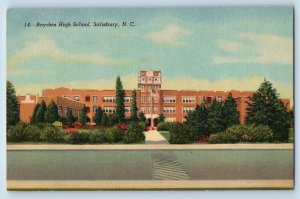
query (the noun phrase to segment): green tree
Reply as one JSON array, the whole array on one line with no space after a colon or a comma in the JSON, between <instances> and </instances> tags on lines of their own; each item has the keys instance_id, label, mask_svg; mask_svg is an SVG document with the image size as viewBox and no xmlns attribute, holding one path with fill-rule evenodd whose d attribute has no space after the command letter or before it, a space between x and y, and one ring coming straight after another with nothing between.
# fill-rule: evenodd
<instances>
[{"instance_id":1,"label":"green tree","mask_svg":"<svg viewBox=\"0 0 300 199\"><path fill-rule=\"evenodd\" d=\"M75 121L75 117L73 116L71 108L67 108L66 117L66 125L71 126L72 126L72 125Z\"/></svg>"},{"instance_id":2,"label":"green tree","mask_svg":"<svg viewBox=\"0 0 300 199\"><path fill-rule=\"evenodd\" d=\"M137 122L138 120L138 111L136 97L136 90L134 89L132 93L132 97L131 110L131 119L132 121Z\"/></svg>"},{"instance_id":3,"label":"green tree","mask_svg":"<svg viewBox=\"0 0 300 199\"><path fill-rule=\"evenodd\" d=\"M266 81L262 82L259 88L253 95L254 96L249 97L249 102L247 102L247 106L246 111L247 109L246 123L251 124L260 125L260 124L269 126L272 130L274 134L274 139L281 141L287 140L289 136L289 120L290 116L287 109L279 98L279 94L278 94L276 89L272 87L272 83Z\"/></svg>"},{"instance_id":4,"label":"green tree","mask_svg":"<svg viewBox=\"0 0 300 199\"><path fill-rule=\"evenodd\" d=\"M44 119L45 113L47 108L44 100L43 99L37 110L35 122L38 123L44 123L45 121L45 117Z\"/></svg>"},{"instance_id":5,"label":"green tree","mask_svg":"<svg viewBox=\"0 0 300 199\"><path fill-rule=\"evenodd\" d=\"M209 132L213 134L225 130L225 128L223 124L222 104L221 102L216 102L218 101L214 100L211 106L208 107L208 110L207 121L209 125Z\"/></svg>"},{"instance_id":6,"label":"green tree","mask_svg":"<svg viewBox=\"0 0 300 199\"><path fill-rule=\"evenodd\" d=\"M37 117L37 112L40 105L38 102L35 106L31 119L30 123L31 122L32 123L36 123Z\"/></svg>"},{"instance_id":7,"label":"green tree","mask_svg":"<svg viewBox=\"0 0 300 199\"><path fill-rule=\"evenodd\" d=\"M94 118L95 123L98 125L100 125L102 120L103 111L102 111L101 107L97 107Z\"/></svg>"},{"instance_id":8,"label":"green tree","mask_svg":"<svg viewBox=\"0 0 300 199\"><path fill-rule=\"evenodd\" d=\"M122 83L120 78L118 75L116 82L116 113L118 122L124 122L125 118L125 114L124 99L124 91Z\"/></svg>"},{"instance_id":9,"label":"green tree","mask_svg":"<svg viewBox=\"0 0 300 199\"><path fill-rule=\"evenodd\" d=\"M108 124L109 120L107 114L104 112L103 112L101 121L101 125L105 125L104 126Z\"/></svg>"},{"instance_id":10,"label":"green tree","mask_svg":"<svg viewBox=\"0 0 300 199\"><path fill-rule=\"evenodd\" d=\"M203 104L199 105L201 106L197 105L195 111L188 113L187 117L186 118L186 123L190 128L193 134L195 139L208 135L210 132L208 120L208 108Z\"/></svg>"},{"instance_id":11,"label":"green tree","mask_svg":"<svg viewBox=\"0 0 300 199\"><path fill-rule=\"evenodd\" d=\"M158 123L163 122L165 122L165 117L163 113L160 113L158 117Z\"/></svg>"},{"instance_id":12,"label":"green tree","mask_svg":"<svg viewBox=\"0 0 300 199\"><path fill-rule=\"evenodd\" d=\"M146 118L144 113L142 112L140 112L139 115L139 121L146 122Z\"/></svg>"},{"instance_id":13,"label":"green tree","mask_svg":"<svg viewBox=\"0 0 300 199\"><path fill-rule=\"evenodd\" d=\"M8 80L6 86L7 104L7 119L6 124L7 122L7 127L11 125L13 125L17 124L20 120L20 109L19 104L17 99L15 90L13 84L9 81Z\"/></svg>"},{"instance_id":14,"label":"green tree","mask_svg":"<svg viewBox=\"0 0 300 199\"><path fill-rule=\"evenodd\" d=\"M87 114L86 107L85 104L80 112L79 117L79 122L83 125L85 125L87 122Z\"/></svg>"},{"instance_id":15,"label":"green tree","mask_svg":"<svg viewBox=\"0 0 300 199\"><path fill-rule=\"evenodd\" d=\"M223 124L225 129L233 125L239 124L240 123L239 118L239 113L237 110L237 106L236 102L232 96L232 95L233 94L229 93L226 100L225 101L223 105L223 112L222 110L223 117L222 115L223 120Z\"/></svg>"},{"instance_id":16,"label":"green tree","mask_svg":"<svg viewBox=\"0 0 300 199\"><path fill-rule=\"evenodd\" d=\"M58 112L58 108L54 101L52 100L48 106L47 108L44 116L45 122L51 123L51 124L55 122L55 121L59 121L59 117L60 119Z\"/></svg>"}]
</instances>

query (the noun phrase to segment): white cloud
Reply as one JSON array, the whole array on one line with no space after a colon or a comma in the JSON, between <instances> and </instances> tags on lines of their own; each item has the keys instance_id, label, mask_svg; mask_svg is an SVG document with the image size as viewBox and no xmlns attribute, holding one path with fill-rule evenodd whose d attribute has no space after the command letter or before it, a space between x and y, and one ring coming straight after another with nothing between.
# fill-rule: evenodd
<instances>
[{"instance_id":1,"label":"white cloud","mask_svg":"<svg viewBox=\"0 0 300 199\"><path fill-rule=\"evenodd\" d=\"M246 33L242 33L238 39L242 39L244 41L248 43L247 48L238 49L246 56L241 57L232 55L226 56L217 56L213 58L212 62L213 64L244 63L255 63L264 64L268 63L293 64L293 38L273 35L262 34ZM224 50L225 44L222 45L218 47ZM238 46L232 45L231 50ZM230 47L231 41L227 41Z\"/></svg>"},{"instance_id":2,"label":"white cloud","mask_svg":"<svg viewBox=\"0 0 300 199\"><path fill-rule=\"evenodd\" d=\"M17 54L9 59L7 65L8 73L12 75L19 73L23 74L27 71L21 71L20 69L16 69L19 65L25 62L38 57L47 57L56 61L64 63L75 63L98 64L103 64L111 66L129 66L140 62L136 60L129 60L131 61L114 59L110 57L99 52L92 54L72 54L64 51L55 45L55 44L52 40L45 36L41 36L38 41L34 42L28 42L24 48L20 50Z\"/></svg>"},{"instance_id":3,"label":"white cloud","mask_svg":"<svg viewBox=\"0 0 300 199\"><path fill-rule=\"evenodd\" d=\"M218 42L218 47L223 50L229 52L236 52L243 49L244 47L243 45L237 42L232 41L228 41L222 40Z\"/></svg>"},{"instance_id":4,"label":"white cloud","mask_svg":"<svg viewBox=\"0 0 300 199\"><path fill-rule=\"evenodd\" d=\"M187 36L192 34L191 33L189 30L183 28L176 25L167 25L163 30L156 32L149 33L149 34L145 36L147 37L153 41L166 45L179 46L185 45L185 43L179 39L183 36Z\"/></svg>"}]
</instances>

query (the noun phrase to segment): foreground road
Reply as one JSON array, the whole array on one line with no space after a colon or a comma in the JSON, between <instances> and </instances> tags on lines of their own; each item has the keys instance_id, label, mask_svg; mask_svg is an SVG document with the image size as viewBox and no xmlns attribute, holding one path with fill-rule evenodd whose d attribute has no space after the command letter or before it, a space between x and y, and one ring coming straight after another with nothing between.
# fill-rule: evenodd
<instances>
[{"instance_id":1,"label":"foreground road","mask_svg":"<svg viewBox=\"0 0 300 199\"><path fill-rule=\"evenodd\" d=\"M17 145L8 145L7 160L7 167L8 189L107 189L115 189L170 188L178 189L185 188L204 188L271 188L293 188L293 148L291 144L276 145L272 144L256 145L242 145L181 145L177 147L173 145L111 145L110 149L97 145ZM123 186L119 183L123 181L127 181ZM211 146L215 147L212 151ZM108 182L105 186L104 182ZM156 146L156 148L149 147Z\"/></svg>"}]
</instances>

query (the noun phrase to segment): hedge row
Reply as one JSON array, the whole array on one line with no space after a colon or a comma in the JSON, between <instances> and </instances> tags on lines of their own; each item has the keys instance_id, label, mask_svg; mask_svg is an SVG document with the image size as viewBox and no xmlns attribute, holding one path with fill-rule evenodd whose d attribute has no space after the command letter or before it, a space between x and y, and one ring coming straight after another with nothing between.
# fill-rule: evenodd
<instances>
[{"instance_id":1,"label":"hedge row","mask_svg":"<svg viewBox=\"0 0 300 199\"><path fill-rule=\"evenodd\" d=\"M273 133L271 129L267 126L261 125L256 126L254 125L235 125L228 128L223 132L215 134L210 136L210 142L213 143L229 143L248 142L271 142L273 139Z\"/></svg>"},{"instance_id":2,"label":"hedge row","mask_svg":"<svg viewBox=\"0 0 300 199\"><path fill-rule=\"evenodd\" d=\"M21 142L40 142L57 143L80 144L84 144L91 143L89 144L98 143L132 143L143 142L145 139L144 133L145 124L141 123L130 123L126 130L121 129L116 126L102 130L104 129L97 129L86 131L67 131L54 125L48 124L34 124L20 123L16 125L9 127L7 133L7 141L12 143Z\"/></svg>"}]
</instances>

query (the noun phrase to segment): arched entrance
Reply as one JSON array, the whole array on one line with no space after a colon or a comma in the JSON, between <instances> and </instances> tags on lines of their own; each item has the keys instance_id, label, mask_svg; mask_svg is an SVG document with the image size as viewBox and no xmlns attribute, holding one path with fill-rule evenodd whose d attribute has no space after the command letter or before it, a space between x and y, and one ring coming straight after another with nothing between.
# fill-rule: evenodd
<instances>
[{"instance_id":1,"label":"arched entrance","mask_svg":"<svg viewBox=\"0 0 300 199\"><path fill-rule=\"evenodd\" d=\"M151 114L145 114L146 120L146 127L149 128L152 126L150 125L153 124L153 127L156 127L158 123L158 115L156 114L152 114L152 123L151 122Z\"/></svg>"}]
</instances>

